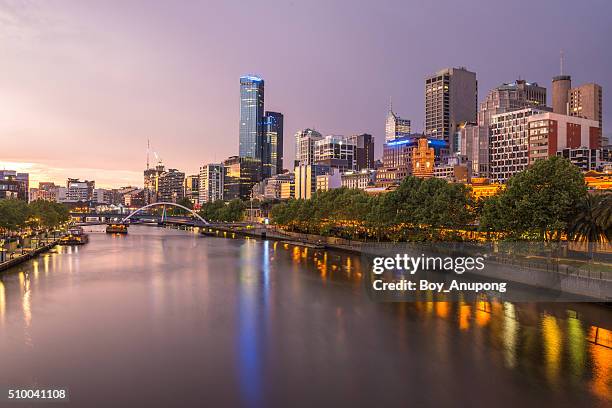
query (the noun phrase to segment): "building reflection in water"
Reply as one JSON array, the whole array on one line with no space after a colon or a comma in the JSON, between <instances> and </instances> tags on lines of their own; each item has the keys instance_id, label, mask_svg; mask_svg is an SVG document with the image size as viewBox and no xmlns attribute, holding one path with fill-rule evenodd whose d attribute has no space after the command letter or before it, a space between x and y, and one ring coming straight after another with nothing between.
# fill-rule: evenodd
<instances>
[{"instance_id":1,"label":"building reflection in water","mask_svg":"<svg viewBox=\"0 0 612 408\"><path fill-rule=\"evenodd\" d=\"M484 297L475 302L446 302L429 291L420 294L420 301L397 304L392 310L397 314L399 331L398 341L406 337L403 331L409 328L402 322L414 311L424 318L429 317L454 322L460 331L473 333L475 343L482 336L474 331L489 333L489 337L496 343L503 354L503 363L509 369L519 369L522 360L541 357L544 363L544 378L553 387L558 387L563 382L570 381L577 386L588 377L591 382L592 393L605 400L612 400L612 331L593 327L589 332L585 331L583 323L575 312L569 312L567 319L540 311L537 304L519 305L509 302L502 302ZM364 271L361 270L360 258L355 256L340 257L332 256L326 251L304 251L298 247L285 244L281 247L290 255L295 264L303 264L305 256L310 257L323 282L328 281L347 280L353 282L361 282ZM521 322L519 309L524 307L527 318ZM531 321L530 317L535 310L537 320ZM340 270L346 273L339 275L333 272ZM342 317L342 312L338 311L338 317ZM569 376L563 372L569 370Z\"/></svg>"},{"instance_id":2,"label":"building reflection in water","mask_svg":"<svg viewBox=\"0 0 612 408\"><path fill-rule=\"evenodd\" d=\"M267 330L268 298L270 267L269 259L271 255L268 241L263 242L264 248L263 255L259 250L259 242L254 240L247 240L241 245L240 252L239 290L238 301L239 314L238 341L238 355L240 392L245 406L261 406L263 399L262 379L263 373L262 361L264 357Z\"/></svg>"}]
</instances>

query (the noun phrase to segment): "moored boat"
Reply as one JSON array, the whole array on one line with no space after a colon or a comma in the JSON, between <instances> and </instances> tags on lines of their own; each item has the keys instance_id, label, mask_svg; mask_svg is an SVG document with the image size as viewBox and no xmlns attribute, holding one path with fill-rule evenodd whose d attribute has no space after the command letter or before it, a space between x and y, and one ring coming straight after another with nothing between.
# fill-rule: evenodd
<instances>
[{"instance_id":1,"label":"moored boat","mask_svg":"<svg viewBox=\"0 0 612 408\"><path fill-rule=\"evenodd\" d=\"M128 232L128 226L125 224L108 224L106 228L106 233L119 234L127 234Z\"/></svg>"},{"instance_id":2,"label":"moored boat","mask_svg":"<svg viewBox=\"0 0 612 408\"><path fill-rule=\"evenodd\" d=\"M82 245L88 243L88 236L81 227L76 226L68 229L67 234L61 238L60 237L59 244L62 245Z\"/></svg>"}]
</instances>

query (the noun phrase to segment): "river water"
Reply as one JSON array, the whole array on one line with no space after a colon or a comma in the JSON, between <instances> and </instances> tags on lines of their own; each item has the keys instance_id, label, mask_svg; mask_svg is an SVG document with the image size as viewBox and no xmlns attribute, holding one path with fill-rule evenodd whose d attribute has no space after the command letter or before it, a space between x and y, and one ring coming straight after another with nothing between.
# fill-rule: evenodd
<instances>
[{"instance_id":1,"label":"river water","mask_svg":"<svg viewBox=\"0 0 612 408\"><path fill-rule=\"evenodd\" d=\"M521 406L608 406L612 401L612 338L610 309L588 304L538 304L485 301L474 303L374 303L365 295L360 256L320 251L269 241L204 237L192 232L133 225L127 236L114 236L92 231L89 244L81 247L61 247L0 275L0 385L68 387L71 406L221 407L228 406Z\"/></svg>"}]
</instances>

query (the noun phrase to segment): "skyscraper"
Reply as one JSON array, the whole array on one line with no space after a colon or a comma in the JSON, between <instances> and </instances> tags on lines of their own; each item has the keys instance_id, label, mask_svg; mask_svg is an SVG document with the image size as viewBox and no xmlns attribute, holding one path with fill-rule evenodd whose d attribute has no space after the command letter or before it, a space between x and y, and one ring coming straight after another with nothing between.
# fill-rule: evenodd
<instances>
[{"instance_id":1,"label":"skyscraper","mask_svg":"<svg viewBox=\"0 0 612 408\"><path fill-rule=\"evenodd\" d=\"M476 73L460 68L446 68L426 78L425 83L425 134L446 141L450 146L451 136L455 134L458 125L462 122L475 122L477 118L477 86Z\"/></svg>"},{"instance_id":2,"label":"skyscraper","mask_svg":"<svg viewBox=\"0 0 612 408\"><path fill-rule=\"evenodd\" d=\"M568 114L568 93L571 87L571 76L567 75L554 76L552 82L552 108L554 113L563 114Z\"/></svg>"},{"instance_id":3,"label":"skyscraper","mask_svg":"<svg viewBox=\"0 0 612 408\"><path fill-rule=\"evenodd\" d=\"M392 108L390 105L386 121L385 134L385 141L391 141L401 137L408 136L410 135L411 128L411 124L410 120L401 118L393 112Z\"/></svg>"},{"instance_id":4,"label":"skyscraper","mask_svg":"<svg viewBox=\"0 0 612 408\"><path fill-rule=\"evenodd\" d=\"M571 116L575 116L598 121L601 135L603 135L602 118L602 99L603 95L602 88L600 85L593 83L590 83L569 89L568 94L568 110L567 114ZM603 144L601 139L598 146L591 146L594 148L601 147Z\"/></svg>"},{"instance_id":5,"label":"skyscraper","mask_svg":"<svg viewBox=\"0 0 612 408\"><path fill-rule=\"evenodd\" d=\"M199 188L199 200L200 204L207 203L211 203L218 200L222 200L224 198L223 194L224 186L224 167L223 163L211 163L200 167L199 180L200 185Z\"/></svg>"},{"instance_id":6,"label":"skyscraper","mask_svg":"<svg viewBox=\"0 0 612 408\"><path fill-rule=\"evenodd\" d=\"M365 134L356 134L346 137L350 144L351 143L355 144L356 148L355 155L355 170L370 169L374 169L374 138L372 135L364 133Z\"/></svg>"},{"instance_id":7,"label":"skyscraper","mask_svg":"<svg viewBox=\"0 0 612 408\"><path fill-rule=\"evenodd\" d=\"M263 152L263 140L264 96L264 80L259 77L251 75L240 76L240 115L239 138L239 157L256 159L261 161Z\"/></svg>"},{"instance_id":8,"label":"skyscraper","mask_svg":"<svg viewBox=\"0 0 612 408\"><path fill-rule=\"evenodd\" d=\"M314 164L314 154L315 142L322 139L324 137L316 130L307 128L300 131L295 134L296 145L295 156L296 165L301 164L307 165Z\"/></svg>"},{"instance_id":9,"label":"skyscraper","mask_svg":"<svg viewBox=\"0 0 612 408\"><path fill-rule=\"evenodd\" d=\"M547 94L546 88L540 86L536 83L523 80L517 80L510 83L503 83L489 92L485 100L480 104L477 116L477 127L467 125L462 130L462 137L465 141L466 147L466 154L468 159L472 164L473 175L481 177L489 177L490 163L490 145L492 116L529 107L538 108L544 108L546 104Z\"/></svg>"},{"instance_id":10,"label":"skyscraper","mask_svg":"<svg viewBox=\"0 0 612 408\"><path fill-rule=\"evenodd\" d=\"M263 143L263 154L262 158L263 170L263 177L266 178L282 173L283 167L283 114L276 112L272 112L266 111L263 123L264 138Z\"/></svg>"}]
</instances>

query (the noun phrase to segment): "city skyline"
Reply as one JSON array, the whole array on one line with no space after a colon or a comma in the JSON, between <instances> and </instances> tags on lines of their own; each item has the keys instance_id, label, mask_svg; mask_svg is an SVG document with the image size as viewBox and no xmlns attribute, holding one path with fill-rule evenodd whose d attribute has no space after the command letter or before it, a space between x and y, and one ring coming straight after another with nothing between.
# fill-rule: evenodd
<instances>
[{"instance_id":1,"label":"city skyline","mask_svg":"<svg viewBox=\"0 0 612 408\"><path fill-rule=\"evenodd\" d=\"M148 138L167 166L192 174L205 163L218 162L237 153L239 112L237 77L252 71L266 79L267 109L285 114L285 168L294 158L292 135L308 126L326 134L371 133L376 139L376 157L380 157L390 96L397 115L410 120L415 131L423 131L424 111L424 79L442 68L463 66L477 74L479 103L491 88L523 77L549 89L549 107L552 77L559 74L559 50L565 50L565 72L577 83L598 82L604 89L604 105L610 106L611 79L606 74L612 58L604 41L611 33L604 11L592 18L592 9L609 9L611 4L594 0L590 6L570 4L560 8L556 2L529 5L530 14L520 9L503 11L509 20L515 13L527 27L523 32L507 32L482 42L481 33L496 29L495 15L500 12L478 1L467 5L439 2L439 17L451 16L458 10L479 13L480 18L461 40L448 37L449 51L442 53L427 50L436 40L413 37L426 27L418 15L432 12L431 6L416 7L393 2L344 8L341 4L280 4L275 8L261 8L278 16L287 38L279 38L277 59L239 42L246 30L236 23L236 33L230 33L220 24L218 16L231 16L239 21L249 16L235 15L237 4L216 5L214 10L193 3L180 8L154 3L146 14L134 3L126 3L121 12L106 4L79 5L60 2L53 7L39 2L0 5L5 72L0 81L4 103L0 124L1 151L0 168L30 172L32 188L40 181L64 183L67 177L95 179L98 186L141 185ZM544 12L552 19L567 24L552 24L544 35L536 23ZM281 70L276 62L281 56L302 62ZM423 57L409 60L395 52L400 43L410 55L419 54ZM609 135L612 116L604 106L604 134ZM223 32L226 51L214 43L215 34ZM411 23L401 21L400 9L411 13ZM320 23L314 32L306 23L313 19ZM275 34L263 28L259 35L269 39ZM450 35L455 26L449 25L440 35ZM539 41L529 41L537 32Z\"/></svg>"}]
</instances>

